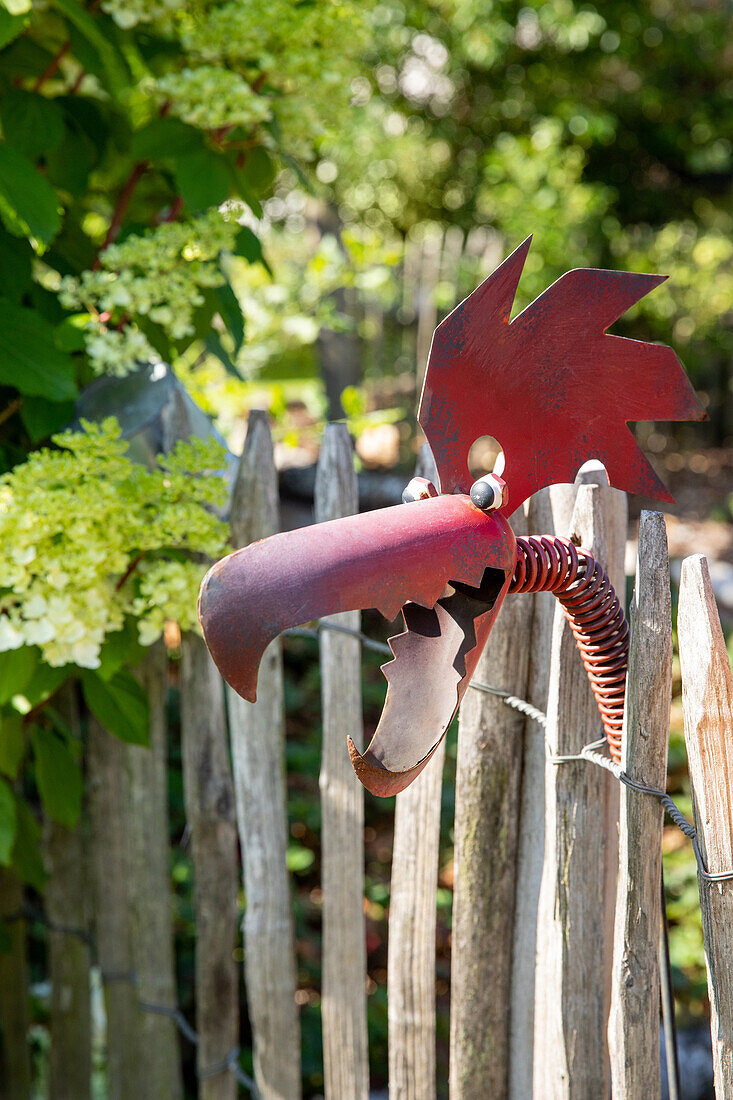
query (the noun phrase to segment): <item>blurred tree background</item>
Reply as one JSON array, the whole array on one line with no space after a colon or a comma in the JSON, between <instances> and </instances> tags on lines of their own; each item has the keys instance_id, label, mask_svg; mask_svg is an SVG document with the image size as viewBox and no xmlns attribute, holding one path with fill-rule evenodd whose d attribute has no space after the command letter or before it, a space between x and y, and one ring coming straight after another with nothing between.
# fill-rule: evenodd
<instances>
[{"instance_id":1,"label":"blurred tree background","mask_svg":"<svg viewBox=\"0 0 733 1100\"><path fill-rule=\"evenodd\" d=\"M9 670L0 683L0 859L15 899L22 881L29 910L34 1095L48 1094L48 930L43 922L43 818L77 831L83 819L87 740L66 723L58 701L65 684L81 685L85 708L127 743L145 743L148 718L144 693L130 672L166 624L175 722L179 630L191 629L202 554L219 554L226 538L206 509L221 500L223 452L207 444L179 452L145 474L128 462L113 423L88 434L56 435L77 422L80 395L164 364L214 421L231 452L241 451L248 409L265 408L272 418L284 490L302 483L287 473L313 464L325 420L346 417L362 468L410 476L419 442L414 413L433 327L525 236L535 234L516 303L520 309L569 266L592 266L667 273L671 278L618 324L618 331L673 344L711 417L708 425L640 428L644 443L681 500L676 545L703 532L731 570L731 359L733 352L733 56L729 5L668 0L518 3L513 0L224 0L0 0L0 334L0 535L13 562L0 591L0 642ZM317 648L305 639L287 645L290 864L295 883L306 1095L317 1095L322 1083L319 1030L319 717ZM375 1082L384 1081L386 1061L385 943L392 805L369 801L366 832L371 1044ZM670 833L668 858L673 960L682 1020L705 1014L705 981L692 858ZM179 749L169 759L178 1001L192 1016L194 928ZM439 892L439 998L447 1010L451 885L451 783L448 769ZM673 790L690 805L678 712L669 763ZM375 662L365 657L367 729L379 713L385 684ZM96 1084L103 1089L104 1055L96 1050ZM184 1084L193 1091L192 1062L187 1054ZM440 1012L440 1038L447 1042L447 1015ZM130 520L121 531L109 517L125 514ZM13 948L11 920L0 947Z\"/></svg>"}]
</instances>

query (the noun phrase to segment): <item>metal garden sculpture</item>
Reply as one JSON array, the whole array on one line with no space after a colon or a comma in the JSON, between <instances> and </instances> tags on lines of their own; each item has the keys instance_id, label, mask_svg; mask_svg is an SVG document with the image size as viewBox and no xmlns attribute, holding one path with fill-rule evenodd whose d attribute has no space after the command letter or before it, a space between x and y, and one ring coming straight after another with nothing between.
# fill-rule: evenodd
<instances>
[{"instance_id":1,"label":"metal garden sculpture","mask_svg":"<svg viewBox=\"0 0 733 1100\"><path fill-rule=\"evenodd\" d=\"M265 647L284 629L335 612L376 607L391 621L401 608L406 630L389 641L395 658L383 667L389 688L378 728L362 756L349 739L348 747L357 776L374 794L391 795L403 790L425 767L457 710L507 593L554 591L570 622L596 697L612 755L619 759L628 644L628 626L607 575L591 555L560 536L515 537L507 518L535 491L553 483L570 481L588 458L599 458L617 489L672 500L635 443L628 421L701 419L705 415L675 353L669 347L608 335L606 329L666 277L582 268L564 274L511 322L511 308L530 242L530 237L439 325L433 337L418 418L432 449L439 474L439 488L420 478L410 482L400 505L276 535L231 554L211 568L202 585L199 609L205 640L224 678L245 699L255 701L258 669ZM494 435L503 449L505 467L472 483L467 464L471 444L482 435Z\"/></svg>"}]
</instances>

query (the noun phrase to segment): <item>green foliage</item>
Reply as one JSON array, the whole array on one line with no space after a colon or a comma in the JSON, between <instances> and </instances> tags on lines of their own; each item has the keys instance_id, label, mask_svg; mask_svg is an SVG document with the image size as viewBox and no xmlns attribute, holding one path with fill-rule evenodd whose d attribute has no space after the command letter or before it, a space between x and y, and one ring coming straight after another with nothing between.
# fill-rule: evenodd
<instances>
[{"instance_id":1,"label":"green foliage","mask_svg":"<svg viewBox=\"0 0 733 1100\"><path fill-rule=\"evenodd\" d=\"M22 394L42 397L50 401L66 402L76 396L75 367L72 358L56 346L53 326L36 310L20 307L0 300L0 327L4 334L4 352L0 366L0 384L14 387Z\"/></svg>"},{"instance_id":2,"label":"green foliage","mask_svg":"<svg viewBox=\"0 0 733 1100\"><path fill-rule=\"evenodd\" d=\"M25 738L22 719L19 714L8 713L1 716L0 723L0 773L11 779L16 779L25 750Z\"/></svg>"},{"instance_id":3,"label":"green foliage","mask_svg":"<svg viewBox=\"0 0 733 1100\"><path fill-rule=\"evenodd\" d=\"M85 349L96 372L125 373L157 352L172 360L206 336L219 303L215 300L192 327L190 309L204 306L206 288L224 283L217 266L220 249L235 247L235 233L205 260L199 260L216 223L227 224L216 208L227 200L240 200L232 213L241 218L247 204L257 215L272 186L278 158L313 158L326 121L348 106L350 74L359 71L359 50L365 40L363 20L355 0L314 4L230 2L190 6L170 0L109 0L94 10L74 0L56 0L50 5L22 4L0 8L0 122L0 219L11 237L26 238L44 265L33 265L31 277L73 308L74 289L85 301L85 347L67 348L70 375L86 381ZM148 301L136 256L171 256L169 242L182 215L187 247L173 256L173 272L148 271L147 290L159 289ZM240 344L242 320L238 303L228 300L220 316ZM110 311L102 305L104 280L116 282L120 296ZM18 434L26 426L31 443L40 438L41 422L7 424ZM240 253L252 262L262 259L251 233ZM60 401L64 396L28 385L21 392ZM18 390L20 374L8 367L2 382ZM38 372L42 349L32 345L27 354ZM18 304L49 319L36 302L23 299ZM124 258L114 245L117 237L130 243ZM129 309L122 303L123 289L134 294ZM12 332L10 317L2 316L0 330ZM13 296L13 282L0 296ZM179 304L185 316L176 323Z\"/></svg>"},{"instance_id":4,"label":"green foliage","mask_svg":"<svg viewBox=\"0 0 733 1100\"><path fill-rule=\"evenodd\" d=\"M104 727L123 741L130 744L145 745L149 743L149 710L147 697L142 687L130 672L120 667L109 679L91 672L83 673L81 679L85 700L90 710Z\"/></svg>"},{"instance_id":5,"label":"green foliage","mask_svg":"<svg viewBox=\"0 0 733 1100\"><path fill-rule=\"evenodd\" d=\"M0 706L4 706L15 695L23 692L31 680L38 665L38 650L32 647L26 646L6 652L0 662Z\"/></svg>"},{"instance_id":6,"label":"green foliage","mask_svg":"<svg viewBox=\"0 0 733 1100\"><path fill-rule=\"evenodd\" d=\"M64 738L41 726L34 726L30 731L35 763L35 778L42 804L46 812L52 819L70 830L75 826L81 811L82 789L82 776L75 753Z\"/></svg>"},{"instance_id":7,"label":"green foliage","mask_svg":"<svg viewBox=\"0 0 733 1100\"><path fill-rule=\"evenodd\" d=\"M16 826L14 841L10 858L10 866L21 881L42 892L46 879L41 848L41 828L31 808L25 800L19 797L15 801Z\"/></svg>"},{"instance_id":8,"label":"green foliage","mask_svg":"<svg viewBox=\"0 0 733 1100\"><path fill-rule=\"evenodd\" d=\"M195 626L196 595L206 566L185 559L186 552L218 557L226 546L227 528L207 507L222 504L226 490L223 479L213 476L224 462L220 445L197 440L180 444L151 471L130 461L116 421L84 425L86 431L55 436L56 450L42 449L0 479L0 549L7 563L0 595L0 652L39 645L44 661L53 667L72 663L87 668L99 668L101 648L107 635L122 630L127 614L136 616L141 642L150 644L160 636L166 617L178 620L186 630ZM75 519L69 523L69 501L74 500Z\"/></svg>"},{"instance_id":9,"label":"green foliage","mask_svg":"<svg viewBox=\"0 0 733 1100\"><path fill-rule=\"evenodd\" d=\"M56 192L25 156L9 144L0 144L0 216L8 231L17 237L29 237L40 252L57 234L61 225L59 202Z\"/></svg>"},{"instance_id":10,"label":"green foliage","mask_svg":"<svg viewBox=\"0 0 733 1100\"><path fill-rule=\"evenodd\" d=\"M9 862L16 836L16 803L11 789L5 781L0 778L0 863L5 864Z\"/></svg>"},{"instance_id":11,"label":"green foliage","mask_svg":"<svg viewBox=\"0 0 733 1100\"><path fill-rule=\"evenodd\" d=\"M729 371L732 260L725 243L733 234L729 196L733 164L733 101L730 96L729 15L722 7L692 8L667 0L589 5L569 1L469 0L461 3L387 0L370 12L369 76L355 80L349 142L327 135L321 143L318 175L346 225L368 225L387 237L394 229L418 239L421 225L456 226L466 233L483 224L497 236L482 273L532 231L535 237L521 288L521 304L569 266L582 265L671 272L670 286L651 295L641 308L644 330L678 347L695 382L709 402L719 442L725 437Z\"/></svg>"}]
</instances>

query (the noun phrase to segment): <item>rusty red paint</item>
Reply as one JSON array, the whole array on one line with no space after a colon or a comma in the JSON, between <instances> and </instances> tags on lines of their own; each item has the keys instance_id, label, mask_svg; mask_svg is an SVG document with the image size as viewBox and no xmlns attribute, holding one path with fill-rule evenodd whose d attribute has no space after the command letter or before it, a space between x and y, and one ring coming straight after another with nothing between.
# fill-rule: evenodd
<instances>
[{"instance_id":1,"label":"rusty red paint","mask_svg":"<svg viewBox=\"0 0 733 1100\"><path fill-rule=\"evenodd\" d=\"M199 616L208 647L225 680L244 698L254 702L258 667L266 646L284 629L339 611L376 607L391 621L408 600L432 608L451 579L478 586L486 567L512 571L515 564L515 538L504 516L480 512L465 495L429 498L276 535L239 550L217 563L204 578L199 603Z\"/></svg>"},{"instance_id":2,"label":"rusty red paint","mask_svg":"<svg viewBox=\"0 0 733 1100\"><path fill-rule=\"evenodd\" d=\"M507 511L513 511L536 490L552 483L572 482L580 466L591 457L602 460L613 487L666 500L672 499L635 443L627 423L648 420L699 420L705 415L677 357L670 347L607 335L606 330L632 305L665 280L665 276L580 268L564 274L510 323L512 305L530 243L530 237L437 327L434 335L419 410L419 421L432 448L440 476L442 492L468 491L471 481L466 462L470 446L482 435L494 435L505 453L504 477L509 487Z\"/></svg>"}]
</instances>

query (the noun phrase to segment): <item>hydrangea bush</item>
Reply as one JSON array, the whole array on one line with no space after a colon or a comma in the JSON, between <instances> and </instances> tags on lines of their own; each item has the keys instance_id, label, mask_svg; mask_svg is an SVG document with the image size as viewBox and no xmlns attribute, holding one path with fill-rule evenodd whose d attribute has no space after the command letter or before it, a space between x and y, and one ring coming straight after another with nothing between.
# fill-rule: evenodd
<instances>
[{"instance_id":1,"label":"hydrangea bush","mask_svg":"<svg viewBox=\"0 0 733 1100\"><path fill-rule=\"evenodd\" d=\"M348 101L362 43L362 13L356 0L297 3L253 0L102 0L101 5L72 0L0 0L0 335L0 561L0 862L41 889L42 873L34 814L23 798L21 769L30 762L28 790L37 790L47 813L72 828L81 805L80 747L57 713L54 694L70 676L82 685L87 706L113 734L141 744L147 737L146 697L129 669L172 619L185 631L196 627L196 595L206 560L225 551L226 529L213 510L226 493L217 448L196 442L181 445L151 470L131 462L114 420L69 433L79 392L99 375L122 376L158 358L182 372L207 355L234 376L245 335L245 314L229 279L236 266L257 265L270 278L259 238L263 207L283 166L302 174Z\"/></svg>"},{"instance_id":2,"label":"hydrangea bush","mask_svg":"<svg viewBox=\"0 0 733 1100\"><path fill-rule=\"evenodd\" d=\"M0 479L0 556L5 564L0 592L0 653L27 645L39 646L43 660L52 666L74 665L99 669L101 649L107 636L123 628L126 616L135 616L141 644L150 645L160 637L166 619L176 620L185 629L195 628L197 593L206 567L190 559L191 554L220 557L226 547L227 527L209 508L226 502L226 482L212 474L223 465L223 450L218 443L196 440L179 444L151 470L131 461L115 420L98 425L86 423L83 432L67 432L53 437L58 450L40 449ZM69 515L69 500L74 499L73 515Z\"/></svg>"}]
</instances>

